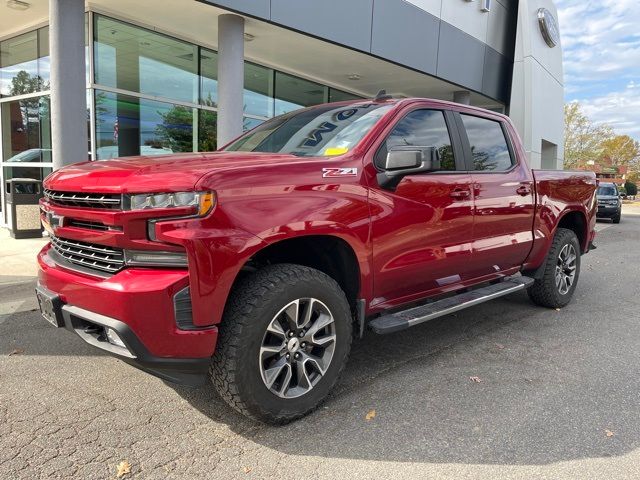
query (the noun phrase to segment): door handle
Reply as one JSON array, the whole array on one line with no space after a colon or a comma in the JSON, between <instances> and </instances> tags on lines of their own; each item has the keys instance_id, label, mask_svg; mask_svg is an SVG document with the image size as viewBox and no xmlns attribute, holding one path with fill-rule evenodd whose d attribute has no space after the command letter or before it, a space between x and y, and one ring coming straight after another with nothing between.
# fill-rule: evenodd
<instances>
[{"instance_id":1,"label":"door handle","mask_svg":"<svg viewBox=\"0 0 640 480\"><path fill-rule=\"evenodd\" d=\"M522 185L516 189L516 192L518 195L525 196L529 195L531 192L531 188L527 185Z\"/></svg>"},{"instance_id":2,"label":"door handle","mask_svg":"<svg viewBox=\"0 0 640 480\"><path fill-rule=\"evenodd\" d=\"M450 196L455 199L461 200L466 198L470 196L470 191L468 190L454 190L450 192Z\"/></svg>"}]
</instances>

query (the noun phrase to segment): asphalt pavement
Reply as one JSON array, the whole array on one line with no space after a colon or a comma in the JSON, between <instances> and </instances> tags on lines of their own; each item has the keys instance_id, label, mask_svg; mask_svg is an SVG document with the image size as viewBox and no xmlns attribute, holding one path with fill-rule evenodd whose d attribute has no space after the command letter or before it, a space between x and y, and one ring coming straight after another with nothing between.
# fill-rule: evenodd
<instances>
[{"instance_id":1,"label":"asphalt pavement","mask_svg":"<svg viewBox=\"0 0 640 480\"><path fill-rule=\"evenodd\" d=\"M252 479L378 479L640 479L640 291L637 272L640 265L640 207L625 206L622 224L598 223L597 249L583 257L581 278L572 304L559 311L532 306L525 293L519 293L388 336L367 335L354 345L350 361L336 391L316 413L283 428L254 424L227 407L210 388L191 389L172 387L84 344L70 332L51 328L37 313L31 295L35 280L29 250L43 243L38 240L21 249L5 237L0 238L0 478L15 479L61 478L108 479L128 470L121 478Z\"/></svg>"}]
</instances>

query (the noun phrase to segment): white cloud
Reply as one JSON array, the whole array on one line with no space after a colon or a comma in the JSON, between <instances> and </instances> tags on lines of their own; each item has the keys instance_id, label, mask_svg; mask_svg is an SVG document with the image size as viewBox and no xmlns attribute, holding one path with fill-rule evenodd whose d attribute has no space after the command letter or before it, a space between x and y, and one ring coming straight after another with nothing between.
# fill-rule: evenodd
<instances>
[{"instance_id":1,"label":"white cloud","mask_svg":"<svg viewBox=\"0 0 640 480\"><path fill-rule=\"evenodd\" d=\"M568 100L578 100L585 105L585 110L594 121L610 123L618 132L631 134L640 139L640 100L636 100L640 93L640 3L635 0L601 0L597 2L581 0L557 0L560 27L564 57L565 85L565 94Z\"/></svg>"},{"instance_id":2,"label":"white cloud","mask_svg":"<svg viewBox=\"0 0 640 480\"><path fill-rule=\"evenodd\" d=\"M626 134L640 140L640 84L630 81L624 90L609 93L605 95L581 100L585 114L595 122L600 124L605 123L612 125L618 134Z\"/></svg>"}]
</instances>

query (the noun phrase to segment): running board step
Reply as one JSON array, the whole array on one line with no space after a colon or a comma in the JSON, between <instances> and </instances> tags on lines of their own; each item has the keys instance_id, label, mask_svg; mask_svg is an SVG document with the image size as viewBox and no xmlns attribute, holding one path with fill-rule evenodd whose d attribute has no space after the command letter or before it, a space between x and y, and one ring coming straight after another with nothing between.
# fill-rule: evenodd
<instances>
[{"instance_id":1,"label":"running board step","mask_svg":"<svg viewBox=\"0 0 640 480\"><path fill-rule=\"evenodd\" d=\"M386 334L396 332L469 307L524 289L533 283L535 279L525 276L508 277L502 282L479 288L427 304L402 311L377 317L368 323L370 327L376 334Z\"/></svg>"}]
</instances>

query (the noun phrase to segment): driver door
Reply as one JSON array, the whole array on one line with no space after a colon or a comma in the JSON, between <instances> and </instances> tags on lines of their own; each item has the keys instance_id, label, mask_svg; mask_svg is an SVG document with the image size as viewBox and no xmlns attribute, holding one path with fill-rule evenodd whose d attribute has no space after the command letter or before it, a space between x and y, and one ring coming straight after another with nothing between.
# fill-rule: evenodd
<instances>
[{"instance_id":1,"label":"driver door","mask_svg":"<svg viewBox=\"0 0 640 480\"><path fill-rule=\"evenodd\" d=\"M471 176L466 169L453 114L448 111L420 108L407 112L391 129L385 139L377 148L370 168L380 171L389 150L399 146L435 147L439 157L439 165L432 171L405 175L394 188L383 188L376 181L375 171L372 176L370 194L373 246L374 297L371 306L388 307L422 297L428 294L449 291L469 279L472 273L471 263L473 232L473 192Z\"/></svg>"}]
</instances>

